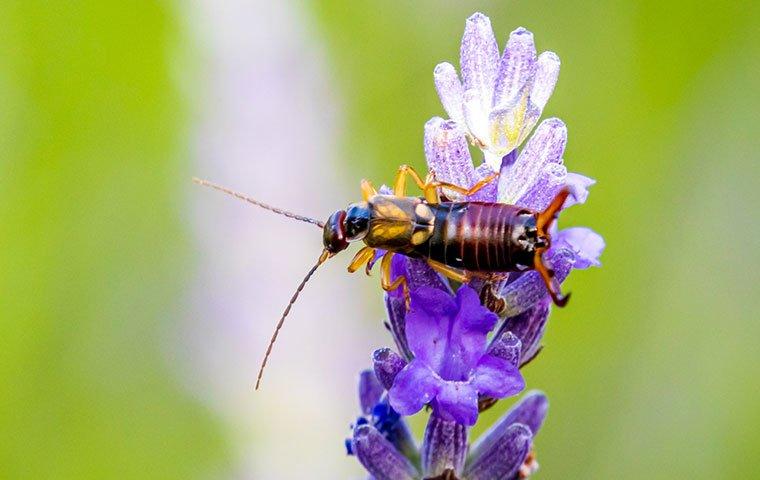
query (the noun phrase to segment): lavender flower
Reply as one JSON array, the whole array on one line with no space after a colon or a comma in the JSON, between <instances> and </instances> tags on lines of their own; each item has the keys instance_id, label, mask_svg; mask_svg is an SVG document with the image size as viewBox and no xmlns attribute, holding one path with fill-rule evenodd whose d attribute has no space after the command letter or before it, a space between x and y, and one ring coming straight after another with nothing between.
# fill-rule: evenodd
<instances>
[{"instance_id":1,"label":"lavender flower","mask_svg":"<svg viewBox=\"0 0 760 480\"><path fill-rule=\"evenodd\" d=\"M495 288L505 305L501 318L482 305L478 291L484 283L476 279L453 290L448 282L422 260L395 255L391 265L391 278L405 276L411 299L408 311L400 288L385 295L389 327L399 352L384 348L373 352L374 372L364 371L360 384L363 412L347 445L375 479L462 479L471 480L527 478L537 467L532 442L545 417L548 403L543 393L528 393L475 443L469 444L469 428L476 423L479 413L503 398L518 394L526 386L519 369L537 356L553 303L537 271L513 272ZM531 33L521 28L513 32L501 57L488 18L478 13L467 19L461 50L462 83L450 63L439 64L434 71L435 84L450 121L435 117L425 124L424 148L429 168L439 180L468 187L498 170L499 180L466 199L447 189L442 193L455 200L511 203L534 211L542 211L564 187L571 192L562 209L585 202L594 180L567 170L563 161L568 129L559 118L544 119L519 152L518 148L532 131L556 83L560 64L556 55L547 51L537 57ZM553 226L551 246L543 257L560 283L574 270L600 265L599 258L605 246L603 238L588 228L576 227L559 230ZM426 405L431 411L420 450L415 447L402 416L415 414ZM469 153L468 138L483 152L485 162L476 168Z\"/></svg>"},{"instance_id":2,"label":"lavender flower","mask_svg":"<svg viewBox=\"0 0 760 480\"><path fill-rule=\"evenodd\" d=\"M417 413L426 404L431 404L436 415L444 420L457 422L469 426L475 424L478 414L478 394L494 398L502 398L519 393L525 386L523 379L516 366L503 358L488 353L486 337L497 323L497 316L481 305L477 294L470 286L462 285L454 298L441 290L428 287L422 287L412 291L410 312L406 315L406 336L414 358L396 377L389 394L390 402L396 411L404 415Z\"/></svg>"},{"instance_id":3,"label":"lavender flower","mask_svg":"<svg viewBox=\"0 0 760 480\"><path fill-rule=\"evenodd\" d=\"M554 88L559 74L560 60L554 52L544 52L537 57L532 33L521 27L511 33L503 53L499 59L499 49L488 17L480 13L476 13L467 20L460 50L461 83L454 67L448 63L441 63L434 70L435 84L442 103L450 118L460 126L485 153L486 160L495 172L501 167L501 159L521 144L535 125Z\"/></svg>"},{"instance_id":4,"label":"lavender flower","mask_svg":"<svg viewBox=\"0 0 760 480\"><path fill-rule=\"evenodd\" d=\"M374 480L389 480L406 479L411 480L430 479L492 480L526 478L538 467L533 450L533 441L542 424L548 410L548 401L541 392L529 392L496 422L493 426L468 448L468 427L454 422L445 420L434 414L430 416L420 450L406 446L399 448L398 443L389 438L382 425L364 420L355 425L352 438L346 443Z\"/></svg>"}]
</instances>

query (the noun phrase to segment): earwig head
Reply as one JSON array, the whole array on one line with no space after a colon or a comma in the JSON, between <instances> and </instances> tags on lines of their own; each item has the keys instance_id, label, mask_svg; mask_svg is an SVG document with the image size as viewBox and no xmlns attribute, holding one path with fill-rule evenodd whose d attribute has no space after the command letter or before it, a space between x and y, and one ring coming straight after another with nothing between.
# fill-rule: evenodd
<instances>
[{"instance_id":1,"label":"earwig head","mask_svg":"<svg viewBox=\"0 0 760 480\"><path fill-rule=\"evenodd\" d=\"M348 247L349 243L346 238L344 221L346 217L346 210L338 210L330 216L324 226L323 233L323 242L325 250L332 256L344 250Z\"/></svg>"},{"instance_id":2,"label":"earwig head","mask_svg":"<svg viewBox=\"0 0 760 480\"><path fill-rule=\"evenodd\" d=\"M540 274L553 301L557 306L562 307L566 305L571 294L563 295L561 293L559 283L554 276L554 272L544 264L543 255L551 245L551 236L549 231L557 216L557 214L564 204L569 194L569 190L565 188L554 198L549 206L542 212L537 215L535 224L536 230L536 246L534 260L534 267Z\"/></svg>"},{"instance_id":3,"label":"earwig head","mask_svg":"<svg viewBox=\"0 0 760 480\"><path fill-rule=\"evenodd\" d=\"M366 201L349 205L346 210L340 210L332 214L325 224L323 232L323 241L325 250L329 252L331 256L346 249L351 242L363 239L367 234L369 230L370 210Z\"/></svg>"}]
</instances>

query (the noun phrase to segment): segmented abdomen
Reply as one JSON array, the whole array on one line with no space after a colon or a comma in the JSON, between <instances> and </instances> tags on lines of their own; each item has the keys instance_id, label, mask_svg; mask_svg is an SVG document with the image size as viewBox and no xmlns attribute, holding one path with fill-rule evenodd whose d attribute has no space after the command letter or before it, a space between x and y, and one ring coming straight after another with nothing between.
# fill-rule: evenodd
<instances>
[{"instance_id":1,"label":"segmented abdomen","mask_svg":"<svg viewBox=\"0 0 760 480\"><path fill-rule=\"evenodd\" d=\"M434 230L428 241L415 249L416 253L452 267L471 271L494 272L503 272L517 269L515 254L519 248L513 236L513 229L519 212L525 212L525 209L513 205L477 202L444 202L430 207L434 209L435 215Z\"/></svg>"}]
</instances>

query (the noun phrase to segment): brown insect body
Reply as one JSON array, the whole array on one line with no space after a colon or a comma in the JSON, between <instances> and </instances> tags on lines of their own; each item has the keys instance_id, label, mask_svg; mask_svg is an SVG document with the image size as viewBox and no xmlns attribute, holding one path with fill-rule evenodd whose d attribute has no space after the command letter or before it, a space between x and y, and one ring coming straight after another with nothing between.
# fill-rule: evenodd
<instances>
[{"instance_id":1,"label":"brown insect body","mask_svg":"<svg viewBox=\"0 0 760 480\"><path fill-rule=\"evenodd\" d=\"M555 305L564 306L569 296L562 296L552 271L543 263L543 254L550 246L549 229L570 192L562 190L544 211L539 212L501 203L441 201L440 189L447 189L467 198L496 178L496 174L484 178L469 188L436 181L431 173L425 181L410 167L402 165L397 172L392 195L380 194L366 180L361 184L363 201L349 205L348 209L336 211L324 222L277 208L208 181L195 179L196 183L213 188L275 213L323 228L323 252L296 290L278 322L263 359L255 385L258 389L271 350L285 319L306 283L320 265L355 242L362 241L367 245L357 252L347 269L352 273L366 264L368 273L378 250L386 250L380 263L382 288L387 291L403 288L408 307L410 296L404 276L392 278L391 259L394 253L424 259L436 271L456 281L466 282L477 276L487 280L498 279L500 273L533 269L539 272ZM406 176L411 177L423 193L422 197L405 196Z\"/></svg>"},{"instance_id":2,"label":"brown insect body","mask_svg":"<svg viewBox=\"0 0 760 480\"><path fill-rule=\"evenodd\" d=\"M370 247L386 250L417 258L426 258L453 268L473 272L500 272L519 271L532 268L536 249L546 246L545 241L539 238L536 224L539 213L512 205L481 202L446 202L430 204L419 198L376 195L364 203L351 205L345 220L350 221L353 213L366 209L362 214L368 221L367 235L362 240Z\"/></svg>"}]
</instances>

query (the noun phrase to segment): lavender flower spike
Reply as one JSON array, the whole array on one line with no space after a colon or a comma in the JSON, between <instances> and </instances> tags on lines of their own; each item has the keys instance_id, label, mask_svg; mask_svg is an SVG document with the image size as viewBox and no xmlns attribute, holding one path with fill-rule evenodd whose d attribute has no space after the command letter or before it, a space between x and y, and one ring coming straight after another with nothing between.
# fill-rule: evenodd
<instances>
[{"instance_id":1,"label":"lavender flower spike","mask_svg":"<svg viewBox=\"0 0 760 480\"><path fill-rule=\"evenodd\" d=\"M374 480L395 479L436 480L515 480L527 478L538 468L533 441L546 416L548 401L541 392L529 392L472 445L468 434L481 412L502 398L518 394L526 385L518 369L534 358L540 350L552 303L541 275L533 269L514 272L492 284L505 303L499 328L488 340L499 318L480 303L479 289L485 281L476 277L453 292L450 282L430 266L424 259L395 255L390 266L391 280L404 276L411 300L408 310L401 288L385 293L388 323L398 351L385 348L373 352L373 370L362 372L360 387L361 416L356 420L352 438L346 442L349 453L355 454ZM441 192L447 199L458 202L477 201L515 205L536 212L543 211L564 188L571 192L561 209L586 202L593 179L568 171L563 160L568 134L565 124L557 118L544 119L524 146L520 147L536 124L557 82L560 63L556 55L548 51L537 56L532 34L523 28L513 31L501 55L489 19L478 12L467 20L461 47L461 80L452 64L442 63L434 69L435 84L449 120L434 116L425 126L424 147L429 170L438 180L467 188L498 171L499 178L468 198L445 187ZM605 244L602 237L586 227L561 229L551 228L551 245L542 258L560 283L574 270L597 266ZM432 409L419 450L402 416L418 413L424 406ZM468 139L482 150L486 161L475 167L469 150Z\"/></svg>"},{"instance_id":2,"label":"lavender flower spike","mask_svg":"<svg viewBox=\"0 0 760 480\"><path fill-rule=\"evenodd\" d=\"M533 441L541 426L547 413L548 403L544 393L534 391L527 394L506 413L472 445L468 448L468 426L442 419L434 413L430 417L423 442L421 459L413 452L406 454L383 433L383 428L368 422L357 423L351 443L351 448L374 479L397 479L432 480L437 479L460 480L515 480L529 477L538 467L533 450Z\"/></svg>"},{"instance_id":3,"label":"lavender flower spike","mask_svg":"<svg viewBox=\"0 0 760 480\"><path fill-rule=\"evenodd\" d=\"M484 152L486 161L494 171L498 171L503 157L521 144L535 125L555 86L559 73L560 61L556 54L547 51L537 57L532 33L522 27L512 32L500 60L499 49L488 17L480 13L474 13L466 22L460 53L462 80L460 84L453 66L447 63L439 64L434 71L434 79L442 104L452 120L458 123Z\"/></svg>"},{"instance_id":4,"label":"lavender flower spike","mask_svg":"<svg viewBox=\"0 0 760 480\"><path fill-rule=\"evenodd\" d=\"M478 417L478 394L493 398L502 398L519 393L524 387L524 381L518 369L509 361L487 353L487 335L495 326L498 317L480 304L477 292L464 284L457 292L455 298L443 291L427 287L421 287L411 292L411 306L406 318L406 334L414 359L397 375L389 393L390 404L402 415L411 415L429 403L441 419L472 426Z\"/></svg>"}]
</instances>

